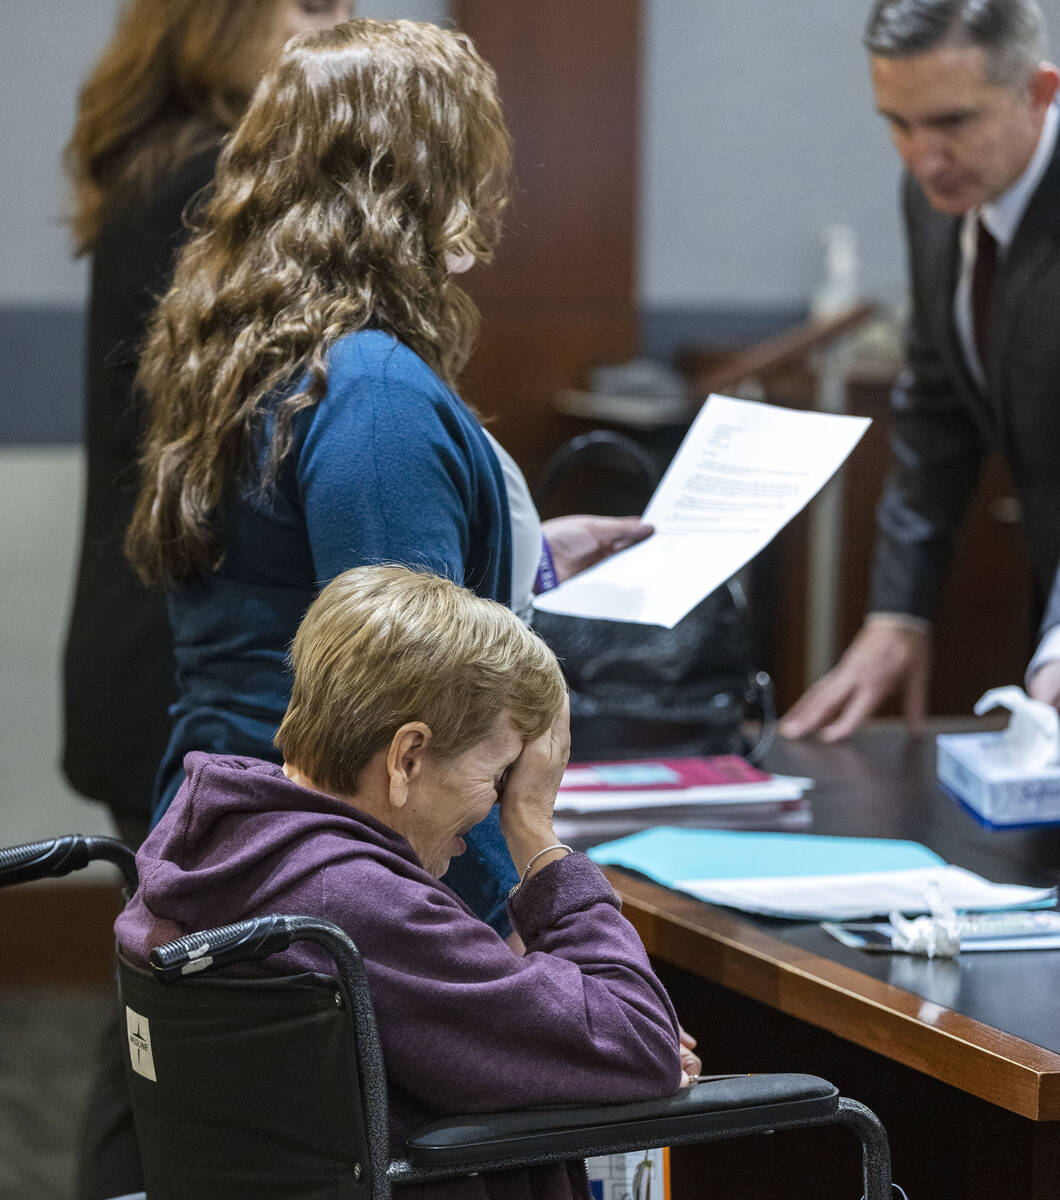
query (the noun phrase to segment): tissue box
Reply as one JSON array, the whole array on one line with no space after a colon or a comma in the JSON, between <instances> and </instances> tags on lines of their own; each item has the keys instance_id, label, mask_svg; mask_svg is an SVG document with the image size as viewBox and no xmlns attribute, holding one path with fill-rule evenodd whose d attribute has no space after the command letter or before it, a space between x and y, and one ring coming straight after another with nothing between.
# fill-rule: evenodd
<instances>
[{"instance_id":1,"label":"tissue box","mask_svg":"<svg viewBox=\"0 0 1060 1200\"><path fill-rule=\"evenodd\" d=\"M1012 763L1004 731L994 732L937 735L937 778L940 785L963 805L983 824L990 828L1011 828L1060 823L1060 766L1044 767L1029 771Z\"/></svg>"}]
</instances>

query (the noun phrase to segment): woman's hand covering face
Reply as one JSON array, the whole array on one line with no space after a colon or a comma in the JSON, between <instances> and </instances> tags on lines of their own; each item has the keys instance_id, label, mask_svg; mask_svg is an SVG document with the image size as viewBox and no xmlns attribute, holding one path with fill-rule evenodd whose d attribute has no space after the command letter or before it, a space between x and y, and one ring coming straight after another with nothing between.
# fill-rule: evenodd
<instances>
[{"instance_id":1,"label":"woman's hand covering face","mask_svg":"<svg viewBox=\"0 0 1060 1200\"><path fill-rule=\"evenodd\" d=\"M569 702L565 699L562 709L551 728L535 740L527 744L511 768L500 795L500 824L516 866L521 871L536 852L557 841L552 826L554 803L570 752Z\"/></svg>"}]
</instances>

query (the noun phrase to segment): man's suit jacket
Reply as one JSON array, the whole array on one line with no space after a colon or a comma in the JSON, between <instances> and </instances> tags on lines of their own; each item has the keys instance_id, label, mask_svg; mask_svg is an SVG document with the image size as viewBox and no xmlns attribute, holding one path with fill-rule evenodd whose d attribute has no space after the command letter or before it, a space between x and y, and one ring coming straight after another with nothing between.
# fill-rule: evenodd
<instances>
[{"instance_id":1,"label":"man's suit jacket","mask_svg":"<svg viewBox=\"0 0 1060 1200\"><path fill-rule=\"evenodd\" d=\"M996 445L1006 457L1018 495L1039 605L1046 603L1060 556L1060 141L998 270L991 299L987 388L982 390L967 369L953 319L953 299L960 268L958 239L961 220L934 211L913 179L904 180L904 201L912 290L912 310L906 348L906 366L892 394L892 468L878 511L879 532L873 569L871 609L933 618L957 531L986 450Z\"/></svg>"}]
</instances>

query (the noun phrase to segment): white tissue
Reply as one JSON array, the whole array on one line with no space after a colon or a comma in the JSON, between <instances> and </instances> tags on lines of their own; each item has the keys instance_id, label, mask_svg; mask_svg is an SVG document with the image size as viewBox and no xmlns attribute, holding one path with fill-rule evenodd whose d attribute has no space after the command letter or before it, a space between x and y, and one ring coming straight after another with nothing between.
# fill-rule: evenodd
<instances>
[{"instance_id":1,"label":"white tissue","mask_svg":"<svg viewBox=\"0 0 1060 1200\"><path fill-rule=\"evenodd\" d=\"M1034 771L1060 763L1060 712L1051 705L1032 699L1018 686L1007 686L988 690L974 705L975 714L981 715L997 707L1008 708L1012 716L1003 735L1004 748L1011 764L1027 771Z\"/></svg>"},{"instance_id":2,"label":"white tissue","mask_svg":"<svg viewBox=\"0 0 1060 1200\"><path fill-rule=\"evenodd\" d=\"M931 915L923 915L911 920L906 918L899 911L892 911L888 917L893 930L892 947L897 950L933 958L955 958L960 951L960 935L958 918L954 909L945 899L938 885L933 883L925 889L925 899Z\"/></svg>"}]
</instances>

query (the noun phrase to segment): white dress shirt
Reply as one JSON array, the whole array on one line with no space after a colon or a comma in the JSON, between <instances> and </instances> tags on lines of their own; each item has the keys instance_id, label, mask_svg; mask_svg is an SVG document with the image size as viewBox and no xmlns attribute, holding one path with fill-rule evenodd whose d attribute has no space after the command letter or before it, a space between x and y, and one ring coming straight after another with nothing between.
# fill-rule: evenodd
<instances>
[{"instance_id":1,"label":"white dress shirt","mask_svg":"<svg viewBox=\"0 0 1060 1200\"><path fill-rule=\"evenodd\" d=\"M954 320L967 365L980 387L985 389L986 379L975 343L971 305L971 284L976 255L977 225L980 218L997 243L999 264L1003 262L1028 204L1038 185L1054 152L1060 118L1056 104L1052 104L1047 111L1035 152L1023 173L1000 197L964 215L959 235L961 269L954 297Z\"/></svg>"}]
</instances>

